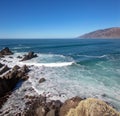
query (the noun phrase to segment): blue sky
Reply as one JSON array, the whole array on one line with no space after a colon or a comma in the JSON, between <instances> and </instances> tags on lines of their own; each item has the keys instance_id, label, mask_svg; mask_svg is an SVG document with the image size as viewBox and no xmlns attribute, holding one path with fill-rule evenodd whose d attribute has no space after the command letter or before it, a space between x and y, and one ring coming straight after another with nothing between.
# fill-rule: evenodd
<instances>
[{"instance_id":1,"label":"blue sky","mask_svg":"<svg viewBox=\"0 0 120 116\"><path fill-rule=\"evenodd\" d=\"M120 27L120 0L0 0L0 38L73 38L85 33L99 29L111 27Z\"/></svg>"}]
</instances>

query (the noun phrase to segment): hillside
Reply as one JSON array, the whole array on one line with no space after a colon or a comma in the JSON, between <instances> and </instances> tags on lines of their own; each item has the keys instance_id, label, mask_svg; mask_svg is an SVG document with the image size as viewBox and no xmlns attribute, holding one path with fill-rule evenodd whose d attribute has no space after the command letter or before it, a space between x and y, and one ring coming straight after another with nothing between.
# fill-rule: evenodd
<instances>
[{"instance_id":1,"label":"hillside","mask_svg":"<svg viewBox=\"0 0 120 116\"><path fill-rule=\"evenodd\" d=\"M109 28L95 31L88 33L78 37L78 38L85 39L94 39L97 38L95 39L99 38L103 39L104 38L109 38L107 39L112 38L116 38L120 39L120 27L112 27L114 28Z\"/></svg>"}]
</instances>

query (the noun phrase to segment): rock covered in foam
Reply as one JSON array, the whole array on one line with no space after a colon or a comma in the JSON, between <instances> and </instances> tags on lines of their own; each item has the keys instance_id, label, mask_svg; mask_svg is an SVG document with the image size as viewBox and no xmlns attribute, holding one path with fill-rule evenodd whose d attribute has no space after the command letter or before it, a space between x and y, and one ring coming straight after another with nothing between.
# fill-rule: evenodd
<instances>
[{"instance_id":1,"label":"rock covered in foam","mask_svg":"<svg viewBox=\"0 0 120 116\"><path fill-rule=\"evenodd\" d=\"M88 98L88 99L81 101L76 108L71 109L68 113L67 116L120 116L120 113L118 112L114 109L108 105L104 102L98 99L92 98Z\"/></svg>"},{"instance_id":2,"label":"rock covered in foam","mask_svg":"<svg viewBox=\"0 0 120 116\"><path fill-rule=\"evenodd\" d=\"M28 54L24 56L24 58L20 61L24 61L29 60L33 58L37 57L37 54L34 54L34 52L29 52Z\"/></svg>"}]
</instances>

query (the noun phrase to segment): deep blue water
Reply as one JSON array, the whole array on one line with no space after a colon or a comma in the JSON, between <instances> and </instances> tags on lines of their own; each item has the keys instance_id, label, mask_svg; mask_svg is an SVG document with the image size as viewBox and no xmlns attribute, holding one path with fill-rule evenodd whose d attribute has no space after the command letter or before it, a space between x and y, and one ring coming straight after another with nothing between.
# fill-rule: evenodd
<instances>
[{"instance_id":1,"label":"deep blue water","mask_svg":"<svg viewBox=\"0 0 120 116\"><path fill-rule=\"evenodd\" d=\"M82 88L83 89L79 91L82 92L78 95L87 96L85 97L95 96L100 97L98 96L106 97L111 102L119 109L120 107L120 39L11 39L1 39L0 42L0 49L4 48L5 47L9 47L13 52L17 53L24 52L33 51L40 54L46 54L39 59L38 63L46 63L44 62L51 63L62 62L73 61L76 63L66 68L58 68L55 73L58 77L62 77L63 81L65 78L69 80L77 81L78 87ZM77 89L69 85L68 87L72 87L70 91L72 91L72 88ZM49 56L49 55L53 55L54 56ZM65 57L61 57L61 55L63 56Z\"/></svg>"}]
</instances>

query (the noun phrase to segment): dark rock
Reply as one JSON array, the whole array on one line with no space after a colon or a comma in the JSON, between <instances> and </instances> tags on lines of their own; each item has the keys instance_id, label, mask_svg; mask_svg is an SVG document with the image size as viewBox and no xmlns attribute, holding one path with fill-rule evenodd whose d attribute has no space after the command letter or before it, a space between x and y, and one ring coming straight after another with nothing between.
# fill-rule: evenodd
<instances>
[{"instance_id":1,"label":"dark rock","mask_svg":"<svg viewBox=\"0 0 120 116\"><path fill-rule=\"evenodd\" d=\"M12 55L11 57L10 55L9 58L13 59Z\"/></svg>"},{"instance_id":2,"label":"dark rock","mask_svg":"<svg viewBox=\"0 0 120 116\"><path fill-rule=\"evenodd\" d=\"M76 108L79 103L82 99L83 98L78 97L74 97L72 98L65 101L65 102L60 109L60 111L59 115L62 116L66 116L66 115L71 108Z\"/></svg>"},{"instance_id":3,"label":"dark rock","mask_svg":"<svg viewBox=\"0 0 120 116\"><path fill-rule=\"evenodd\" d=\"M9 49L7 46L5 49L4 47L4 49L0 51L0 57L4 56L5 55L12 55L13 54Z\"/></svg>"},{"instance_id":4,"label":"dark rock","mask_svg":"<svg viewBox=\"0 0 120 116\"><path fill-rule=\"evenodd\" d=\"M0 63L0 67L1 69L4 65Z\"/></svg>"},{"instance_id":5,"label":"dark rock","mask_svg":"<svg viewBox=\"0 0 120 116\"><path fill-rule=\"evenodd\" d=\"M22 57L21 56L17 56L17 58L21 59Z\"/></svg>"},{"instance_id":6,"label":"dark rock","mask_svg":"<svg viewBox=\"0 0 120 116\"><path fill-rule=\"evenodd\" d=\"M10 69L7 65L5 66L4 67L4 68L0 70L0 75L1 75Z\"/></svg>"},{"instance_id":7,"label":"dark rock","mask_svg":"<svg viewBox=\"0 0 120 116\"><path fill-rule=\"evenodd\" d=\"M24 56L24 58L20 61L24 61L29 60L33 58L37 57L37 54L34 54L34 52L29 52L28 54Z\"/></svg>"},{"instance_id":8,"label":"dark rock","mask_svg":"<svg viewBox=\"0 0 120 116\"><path fill-rule=\"evenodd\" d=\"M47 80L45 78L41 78L39 81L39 83L45 82Z\"/></svg>"}]
</instances>

